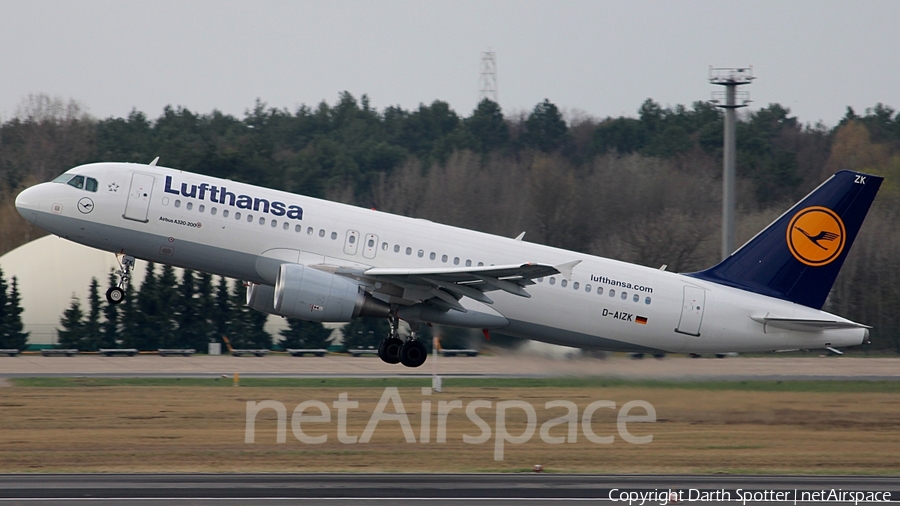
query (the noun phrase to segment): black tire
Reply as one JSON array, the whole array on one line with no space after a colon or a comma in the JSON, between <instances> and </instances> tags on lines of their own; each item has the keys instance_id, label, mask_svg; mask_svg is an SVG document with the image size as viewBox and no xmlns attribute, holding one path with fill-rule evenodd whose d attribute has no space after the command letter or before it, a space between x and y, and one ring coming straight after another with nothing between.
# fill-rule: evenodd
<instances>
[{"instance_id":1,"label":"black tire","mask_svg":"<svg viewBox=\"0 0 900 506\"><path fill-rule=\"evenodd\" d=\"M393 364L400 363L400 350L404 344L403 341L395 337L390 337L382 340L378 348L378 355L384 363Z\"/></svg>"},{"instance_id":2,"label":"black tire","mask_svg":"<svg viewBox=\"0 0 900 506\"><path fill-rule=\"evenodd\" d=\"M427 358L427 350L424 344L417 340L409 340L400 348L400 361L404 366L413 368L418 367L424 364Z\"/></svg>"},{"instance_id":3,"label":"black tire","mask_svg":"<svg viewBox=\"0 0 900 506\"><path fill-rule=\"evenodd\" d=\"M115 305L119 304L124 300L125 294L123 290L117 287L112 287L107 290L106 294L106 298L109 303Z\"/></svg>"}]
</instances>

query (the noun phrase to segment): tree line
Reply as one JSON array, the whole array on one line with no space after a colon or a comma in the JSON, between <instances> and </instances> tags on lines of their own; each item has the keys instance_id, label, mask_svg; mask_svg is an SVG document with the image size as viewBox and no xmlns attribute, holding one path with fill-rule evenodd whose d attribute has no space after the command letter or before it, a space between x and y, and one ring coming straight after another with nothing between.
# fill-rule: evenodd
<instances>
[{"instance_id":1,"label":"tree line","mask_svg":"<svg viewBox=\"0 0 900 506\"><path fill-rule=\"evenodd\" d=\"M9 249L43 233L17 217L11 201L22 186L49 179L77 164L95 161L147 162L160 155L163 165L509 236L525 231L528 240L656 267L665 264L677 272L701 269L718 261L721 195L722 113L706 102L668 107L647 99L632 117L596 119L579 113L566 114L547 99L525 113L506 115L496 103L485 99L467 116L459 115L441 100L408 111L398 107L374 110L367 97L341 93L336 102L290 110L271 108L261 101L239 118L216 111L206 114L169 106L155 120L136 110L124 118L95 119L83 113L77 103L32 96L16 116L0 125L0 249ZM900 238L894 229L900 210L900 113L880 103L860 114L850 108L837 126L804 124L778 103L741 114L738 124L738 239L747 239L838 169L853 169L887 177L825 308L874 327L873 346L900 348L900 278Z\"/></svg>"},{"instance_id":2,"label":"tree line","mask_svg":"<svg viewBox=\"0 0 900 506\"><path fill-rule=\"evenodd\" d=\"M100 349L131 348L140 350L175 349L193 349L203 354L211 342L223 342L224 335L235 349L272 349L274 344L283 349L327 349L334 344L331 330L320 323L288 318L287 328L280 330L277 342L264 328L268 314L248 308L244 303L245 293L242 282L185 269L179 278L172 266L147 263L143 281L136 290L130 283L126 288L126 298L118 305L107 303L97 278L92 278L85 303L73 295L72 302L62 315L59 322L57 347L92 352ZM387 319L355 319L341 329L343 349L376 346L389 332ZM20 319L17 327L12 323L22 311L7 309L0 329L0 348L24 349L27 334L23 334ZM467 347L467 332L447 328L445 344L451 347ZM14 278L5 308L18 308L18 294ZM110 273L107 286L117 286L117 275ZM431 331L426 328L424 332L429 350ZM0 272L0 288L5 288Z\"/></svg>"}]
</instances>

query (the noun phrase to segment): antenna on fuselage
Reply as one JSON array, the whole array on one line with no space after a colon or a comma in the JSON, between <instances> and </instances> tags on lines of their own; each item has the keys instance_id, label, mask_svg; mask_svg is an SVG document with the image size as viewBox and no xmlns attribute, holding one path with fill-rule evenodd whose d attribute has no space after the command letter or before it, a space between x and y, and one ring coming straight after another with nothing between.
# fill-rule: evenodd
<instances>
[{"instance_id":1,"label":"antenna on fuselage","mask_svg":"<svg viewBox=\"0 0 900 506\"><path fill-rule=\"evenodd\" d=\"M157 162L158 162L160 157L158 156L151 162L150 162L149 166L156 166Z\"/></svg>"}]
</instances>

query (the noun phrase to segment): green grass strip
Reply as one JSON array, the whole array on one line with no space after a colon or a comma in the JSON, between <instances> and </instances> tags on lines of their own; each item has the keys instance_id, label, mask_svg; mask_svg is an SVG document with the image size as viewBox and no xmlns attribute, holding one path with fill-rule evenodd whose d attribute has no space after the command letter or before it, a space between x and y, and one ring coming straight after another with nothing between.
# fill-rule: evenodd
<instances>
[{"instance_id":1,"label":"green grass strip","mask_svg":"<svg viewBox=\"0 0 900 506\"><path fill-rule=\"evenodd\" d=\"M733 380L680 381L676 380L635 380L597 377L577 378L445 378L443 382L445 388L633 388L729 391L851 393L859 392L900 393L900 380L881 381L835 380L812 381L808 380ZM56 388L105 387L233 387L233 378L98 378L32 377L9 379L14 386ZM431 378L241 378L239 387L260 388L284 387L291 388L382 388L388 386L412 388L431 386Z\"/></svg>"}]
</instances>

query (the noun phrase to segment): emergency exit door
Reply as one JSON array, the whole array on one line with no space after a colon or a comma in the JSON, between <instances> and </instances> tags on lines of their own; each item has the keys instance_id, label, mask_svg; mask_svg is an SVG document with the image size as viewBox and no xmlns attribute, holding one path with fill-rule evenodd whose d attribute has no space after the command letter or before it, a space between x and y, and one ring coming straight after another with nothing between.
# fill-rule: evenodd
<instances>
[{"instance_id":1,"label":"emergency exit door","mask_svg":"<svg viewBox=\"0 0 900 506\"><path fill-rule=\"evenodd\" d=\"M148 222L148 215L153 186L155 181L154 176L138 173L134 173L133 175L124 213L123 218L145 223Z\"/></svg>"},{"instance_id":2,"label":"emergency exit door","mask_svg":"<svg viewBox=\"0 0 900 506\"><path fill-rule=\"evenodd\" d=\"M705 290L697 287L689 286L684 286L683 303L681 317L676 332L699 337L705 303Z\"/></svg>"}]
</instances>

